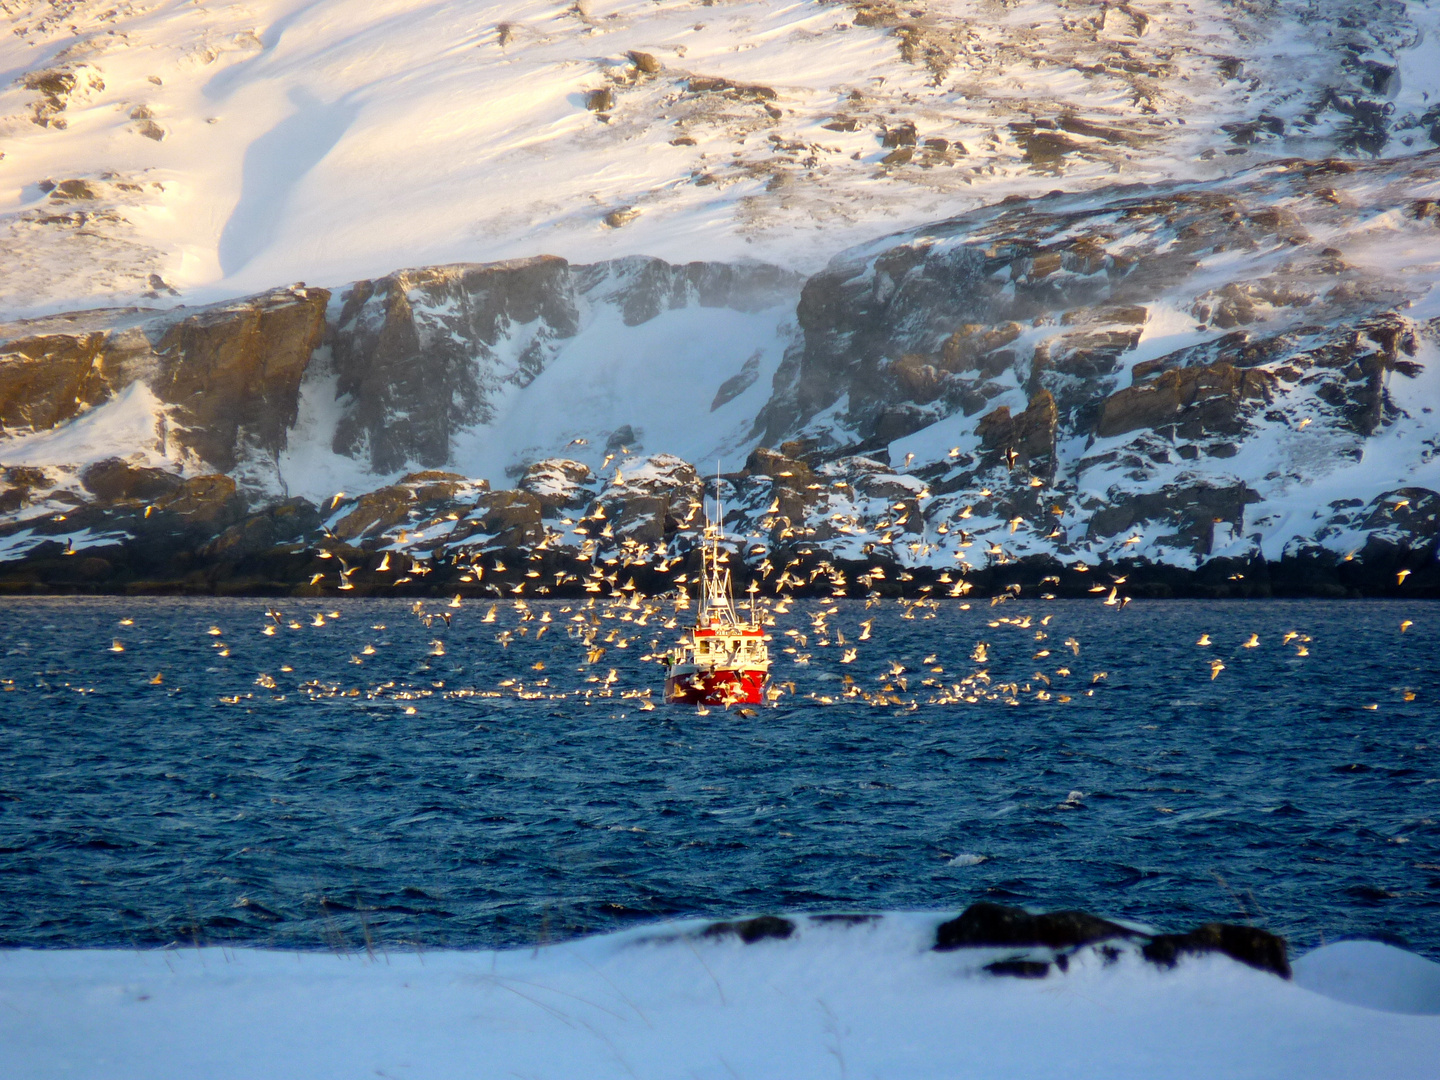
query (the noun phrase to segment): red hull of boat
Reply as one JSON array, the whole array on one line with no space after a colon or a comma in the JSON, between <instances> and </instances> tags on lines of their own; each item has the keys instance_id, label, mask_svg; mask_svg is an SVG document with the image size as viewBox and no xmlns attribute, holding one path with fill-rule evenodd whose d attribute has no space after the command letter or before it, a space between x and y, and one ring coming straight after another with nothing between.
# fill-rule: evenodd
<instances>
[{"instance_id":1,"label":"red hull of boat","mask_svg":"<svg viewBox=\"0 0 1440 1080\"><path fill-rule=\"evenodd\" d=\"M758 704L763 702L767 676L764 671L721 669L709 672L689 673L667 677L665 687L665 702L672 703L703 705Z\"/></svg>"}]
</instances>

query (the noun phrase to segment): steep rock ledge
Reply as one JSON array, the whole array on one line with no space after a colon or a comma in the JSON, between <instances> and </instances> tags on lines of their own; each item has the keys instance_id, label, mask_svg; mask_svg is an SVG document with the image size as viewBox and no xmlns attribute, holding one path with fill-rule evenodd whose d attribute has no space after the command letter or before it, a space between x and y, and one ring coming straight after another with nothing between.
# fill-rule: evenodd
<instances>
[{"instance_id":1,"label":"steep rock ledge","mask_svg":"<svg viewBox=\"0 0 1440 1080\"><path fill-rule=\"evenodd\" d=\"M193 310L179 308L162 312L133 309L73 313L0 326L0 435L49 430L111 399L135 383L144 383L169 410L167 430L157 431L155 450L164 458L168 443L174 443L177 458L190 458L221 470L233 469L248 453L277 454L296 420L299 386L324 332L328 291L295 287Z\"/></svg>"}]
</instances>

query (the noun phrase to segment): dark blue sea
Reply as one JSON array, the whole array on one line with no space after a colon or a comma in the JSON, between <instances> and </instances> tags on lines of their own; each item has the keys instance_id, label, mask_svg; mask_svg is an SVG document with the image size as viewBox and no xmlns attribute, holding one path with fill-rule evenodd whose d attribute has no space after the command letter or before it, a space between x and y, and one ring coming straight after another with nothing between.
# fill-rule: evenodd
<instances>
[{"instance_id":1,"label":"dark blue sea","mask_svg":"<svg viewBox=\"0 0 1440 1080\"><path fill-rule=\"evenodd\" d=\"M0 946L233 944L299 947L528 945L674 916L817 910L959 909L978 898L1045 908L1078 907L1181 931L1206 920L1248 921L1288 936L1296 949L1347 936L1382 938L1440 957L1440 605L1421 602L1135 602L1122 611L1089 601L940 602L933 607L804 602L777 616L775 678L786 694L753 715L657 705L661 669L643 656L676 636L658 613L571 600L515 606L427 601L420 616L405 601L286 600L274 634L264 599L46 599L0 600ZM600 624L588 646L576 628Z\"/></svg>"}]
</instances>

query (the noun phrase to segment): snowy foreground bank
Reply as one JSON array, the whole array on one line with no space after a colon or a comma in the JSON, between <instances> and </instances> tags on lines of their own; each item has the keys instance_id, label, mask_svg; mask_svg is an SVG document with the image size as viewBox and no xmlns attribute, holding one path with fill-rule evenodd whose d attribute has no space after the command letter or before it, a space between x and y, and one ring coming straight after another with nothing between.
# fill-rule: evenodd
<instances>
[{"instance_id":1,"label":"snowy foreground bank","mask_svg":"<svg viewBox=\"0 0 1440 1080\"><path fill-rule=\"evenodd\" d=\"M939 915L905 914L864 921L800 919L788 939L744 942L734 935L705 936L703 921L676 923L530 950L341 955L213 948L147 951L0 952L0 1074L9 1077L196 1078L283 1077L1010 1077L1306 1077L1434 1077L1440 1054L1440 965L1383 944L1335 943L1298 958L1291 982L1218 955L1183 958L1173 970L1154 966L1132 950L1082 950L1041 979L988 974L984 966L1015 955L1014 949L931 950Z\"/></svg>"}]
</instances>

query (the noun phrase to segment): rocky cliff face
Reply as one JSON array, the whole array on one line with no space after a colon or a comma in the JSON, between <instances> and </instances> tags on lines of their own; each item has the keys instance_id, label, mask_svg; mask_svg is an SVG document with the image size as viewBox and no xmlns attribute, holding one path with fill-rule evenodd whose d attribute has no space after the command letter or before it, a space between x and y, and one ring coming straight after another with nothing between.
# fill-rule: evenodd
<instances>
[{"instance_id":1,"label":"rocky cliff face","mask_svg":"<svg viewBox=\"0 0 1440 1080\"><path fill-rule=\"evenodd\" d=\"M351 284L331 304L328 290L294 287L203 308L97 310L0 325L0 435L19 440L95 412L137 383L154 396L153 438L118 449L192 468L244 472L254 495L265 496L278 458L292 440L303 387L313 384L336 419L326 436L331 450L377 476L453 464L456 436L493 424L511 395L530 384L589 319L612 311L625 328L642 326L666 312L689 308L755 312L792 303L802 278L766 264L675 264L640 257L578 267L552 256L511 262L418 268ZM757 378L752 360L746 388Z\"/></svg>"},{"instance_id":2,"label":"rocky cliff face","mask_svg":"<svg viewBox=\"0 0 1440 1080\"><path fill-rule=\"evenodd\" d=\"M1128 197L1020 200L887 239L845 255L807 282L797 312L805 337L776 378L776 396L759 418L767 442L803 431L810 420L843 400L839 426L860 439L903 434L947 414L974 414L1010 389L1049 390L1070 427L1093 430L1106 399L1128 373L1137 382L1163 371L1219 361L1237 367L1280 366L1286 356L1306 349L1286 332L1334 327L1337 340L1426 292L1430 278L1410 276L1375 251L1368 224L1379 214L1395 214L1394 229L1416 244L1433 234L1430 204L1416 195L1433 187L1440 163L1432 154L1400 162L1291 161L1220 183L1151 189ZM1135 351L1143 339L1154 340L1162 317L1172 339L1226 330L1157 356ZM1366 392L1356 392L1354 421L1364 428L1375 409ZM1365 248L1368 258L1348 260L1345 248ZM1119 402L1106 426L1113 425L1127 407ZM1211 375L1222 384L1233 379L1216 367Z\"/></svg>"},{"instance_id":3,"label":"rocky cliff face","mask_svg":"<svg viewBox=\"0 0 1440 1080\"><path fill-rule=\"evenodd\" d=\"M700 263L676 266L658 259L632 258L576 267L557 257L541 257L497 264L447 266L401 271L379 280L357 282L342 294L342 307L330 334L339 393L348 399L348 409L333 438L336 453L367 459L374 473L393 472L411 462L434 468L451 462L454 436L466 427L494 423L498 402L510 389L527 387L544 369L562 344L580 331L582 310L596 305L617 308L626 326L640 326L666 311L692 306L752 311L772 306L798 289L799 277L771 266Z\"/></svg>"},{"instance_id":4,"label":"rocky cliff face","mask_svg":"<svg viewBox=\"0 0 1440 1080\"><path fill-rule=\"evenodd\" d=\"M1111 199L1053 197L1002 205L881 241L844 256L807 282L798 310L804 339L787 356L756 427L765 443L804 439L813 452L905 453L908 471L925 478L936 496L962 499L978 516L981 488L1000 501L986 527L1006 526L1003 550L1051 551L1070 557L1134 554L1178 562L1241 550L1282 551L1344 534L1358 548L1367 542L1333 495L1346 494L1369 506L1381 471L1395 484L1430 469L1436 384L1425 373L1436 335L1425 303L1435 278L1412 255L1433 245L1440 160L1433 152L1395 161L1288 161L1226 181L1119 193Z\"/></svg>"},{"instance_id":5,"label":"rocky cliff face","mask_svg":"<svg viewBox=\"0 0 1440 1080\"><path fill-rule=\"evenodd\" d=\"M459 427L493 420L493 399L507 383L528 384L543 368L557 340L575 335L579 322L573 276L565 260L547 257L497 265L437 267L397 272L381 280L356 282L343 296L343 306L331 336L339 391L354 403L335 434L335 451L351 456L366 456L375 473L392 472L412 460L431 468L448 462L452 436Z\"/></svg>"},{"instance_id":6,"label":"rocky cliff face","mask_svg":"<svg viewBox=\"0 0 1440 1080\"><path fill-rule=\"evenodd\" d=\"M201 463L222 470L234 469L247 455L275 455L286 446L287 434L296 421L299 387L325 330L326 289L290 288L192 311L182 307L164 313L134 309L77 313L0 326L0 429L10 436L49 430L107 402L136 383L143 383L166 408L149 446L113 448Z\"/></svg>"},{"instance_id":7,"label":"rocky cliff face","mask_svg":"<svg viewBox=\"0 0 1440 1080\"><path fill-rule=\"evenodd\" d=\"M377 566L428 565L395 587L496 583L554 590L613 588L622 569L656 588L687 572L708 463L681 459L628 425L570 436L483 479L464 469L458 446L499 425L518 394L567 362L571 379L539 408L582 411L599 386L585 375L667 326L664 347L698 331L697 312L747 317L779 343L790 295L798 330L760 407L761 351L723 371L703 368L727 343L721 331L696 364L646 407L665 411L708 378L696 417L751 401L722 482L737 574L778 589L963 591L1018 586L1086 593L1099 566L1159 593L1433 589L1440 526L1440 301L1433 299L1440 151L1384 161L1284 160L1226 180L1009 202L883 239L844 255L805 283L774 267L629 259L578 267L556 258L408 270L329 293L298 287L200 310L87 312L5 327L0 335L0 459L10 465L0 497L0 562L48 559L70 574L76 565L51 545L152 554L114 564L154 568L162 536L191 553L185 569L299 588L328 544L359 570L330 588L388 588ZM254 480L256 461L290 461L298 447L346 464L357 483L323 503L300 503ZM146 421L98 453L91 423L108 409ZM317 400L334 422L314 423Z\"/></svg>"}]
</instances>

